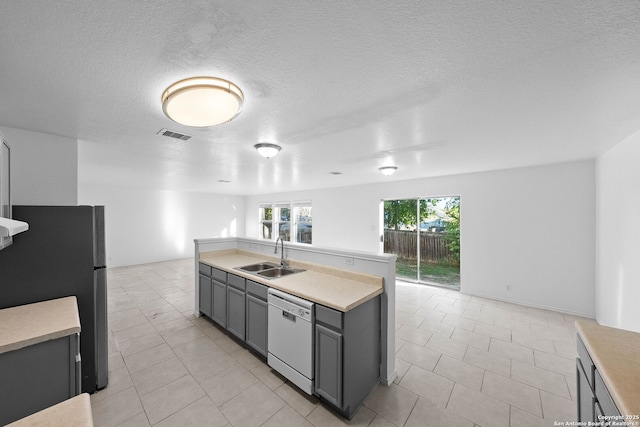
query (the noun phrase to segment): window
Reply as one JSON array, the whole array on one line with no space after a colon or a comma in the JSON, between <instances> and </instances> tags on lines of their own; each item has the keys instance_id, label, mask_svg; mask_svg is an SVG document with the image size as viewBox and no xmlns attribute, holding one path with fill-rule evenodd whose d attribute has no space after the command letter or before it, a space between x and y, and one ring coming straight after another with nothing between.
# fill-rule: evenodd
<instances>
[{"instance_id":1,"label":"window","mask_svg":"<svg viewBox=\"0 0 640 427\"><path fill-rule=\"evenodd\" d=\"M276 221L276 227L278 231L278 235L274 238L280 237L286 241L291 241L291 212L290 203L286 202L287 203L282 202L274 204L274 210Z\"/></svg>"},{"instance_id":2,"label":"window","mask_svg":"<svg viewBox=\"0 0 640 427\"><path fill-rule=\"evenodd\" d=\"M311 202L296 202L294 205L294 217L296 238L295 241L301 243L312 244L312 209Z\"/></svg>"},{"instance_id":3,"label":"window","mask_svg":"<svg viewBox=\"0 0 640 427\"><path fill-rule=\"evenodd\" d=\"M278 237L282 237L286 241L310 244L312 243L312 206L310 201L303 201L301 202L288 202L264 203L260 205L259 210L260 225L259 230L259 238L267 240L277 240Z\"/></svg>"},{"instance_id":4,"label":"window","mask_svg":"<svg viewBox=\"0 0 640 427\"><path fill-rule=\"evenodd\" d=\"M262 204L259 209L260 221L260 225L259 238L269 240L273 240L273 210L271 204Z\"/></svg>"}]
</instances>

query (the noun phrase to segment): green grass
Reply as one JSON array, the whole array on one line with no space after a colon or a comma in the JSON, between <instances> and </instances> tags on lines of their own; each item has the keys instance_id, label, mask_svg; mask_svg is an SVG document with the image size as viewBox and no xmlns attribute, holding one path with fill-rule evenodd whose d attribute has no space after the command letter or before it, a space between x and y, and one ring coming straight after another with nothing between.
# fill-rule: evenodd
<instances>
[{"instance_id":1,"label":"green grass","mask_svg":"<svg viewBox=\"0 0 640 427\"><path fill-rule=\"evenodd\" d=\"M459 265L451 265L447 263L426 263L422 262L420 270L420 280L424 282L430 282L442 285L460 287L460 269ZM405 278L416 279L417 264L416 260L400 258L396 260L396 275L400 278Z\"/></svg>"}]
</instances>

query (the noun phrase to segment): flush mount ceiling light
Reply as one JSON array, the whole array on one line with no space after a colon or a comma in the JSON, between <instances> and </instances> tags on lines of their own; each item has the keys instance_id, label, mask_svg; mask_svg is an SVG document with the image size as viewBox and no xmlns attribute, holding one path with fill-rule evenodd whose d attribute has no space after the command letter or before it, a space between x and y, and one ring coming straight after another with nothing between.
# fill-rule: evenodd
<instances>
[{"instance_id":1,"label":"flush mount ceiling light","mask_svg":"<svg viewBox=\"0 0 640 427\"><path fill-rule=\"evenodd\" d=\"M254 147L260 155L266 158L271 158L278 154L281 149L281 147L275 144L267 143L258 143Z\"/></svg>"},{"instance_id":2,"label":"flush mount ceiling light","mask_svg":"<svg viewBox=\"0 0 640 427\"><path fill-rule=\"evenodd\" d=\"M184 79L169 86L163 93L161 98L163 112L172 120L183 125L195 127L202 127L213 126L230 121L240 113L243 103L244 97L242 92L236 85L231 82L220 78L203 76Z\"/></svg>"},{"instance_id":3,"label":"flush mount ceiling light","mask_svg":"<svg viewBox=\"0 0 640 427\"><path fill-rule=\"evenodd\" d=\"M398 167L396 166L385 166L383 167L378 168L378 169L383 175L388 176L393 174L397 171Z\"/></svg>"}]
</instances>

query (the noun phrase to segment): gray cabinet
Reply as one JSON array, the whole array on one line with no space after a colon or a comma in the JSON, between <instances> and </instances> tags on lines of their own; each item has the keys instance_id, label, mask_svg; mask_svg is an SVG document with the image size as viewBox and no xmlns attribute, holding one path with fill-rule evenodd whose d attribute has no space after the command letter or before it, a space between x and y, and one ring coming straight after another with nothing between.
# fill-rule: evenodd
<instances>
[{"instance_id":1,"label":"gray cabinet","mask_svg":"<svg viewBox=\"0 0 640 427\"><path fill-rule=\"evenodd\" d=\"M19 349L0 354L0 421L0 425L4 425L80 394L81 388L81 376L79 334L73 334L64 337L39 343Z\"/></svg>"},{"instance_id":2,"label":"gray cabinet","mask_svg":"<svg viewBox=\"0 0 640 427\"><path fill-rule=\"evenodd\" d=\"M379 296L344 313L321 305L316 305L315 342L315 393L323 400L331 405L343 415L350 419L379 382L381 355L380 330L380 298Z\"/></svg>"},{"instance_id":3,"label":"gray cabinet","mask_svg":"<svg viewBox=\"0 0 640 427\"><path fill-rule=\"evenodd\" d=\"M266 301L268 287L237 275L220 270L203 263L199 263L199 311L223 327L230 333L247 344L252 349L261 355L267 357L267 305Z\"/></svg>"},{"instance_id":4,"label":"gray cabinet","mask_svg":"<svg viewBox=\"0 0 640 427\"><path fill-rule=\"evenodd\" d=\"M246 280L246 344L261 355L267 357L268 323L268 314L267 295L268 287L252 281Z\"/></svg>"},{"instance_id":5,"label":"gray cabinet","mask_svg":"<svg viewBox=\"0 0 640 427\"><path fill-rule=\"evenodd\" d=\"M226 283L213 279L212 282L212 299L213 297L212 306L212 312L211 319L220 325L226 328L227 320L227 287Z\"/></svg>"},{"instance_id":6,"label":"gray cabinet","mask_svg":"<svg viewBox=\"0 0 640 427\"><path fill-rule=\"evenodd\" d=\"M244 341L245 339L245 284L246 280L242 277L231 274L228 274L227 289L227 330L238 338Z\"/></svg>"},{"instance_id":7,"label":"gray cabinet","mask_svg":"<svg viewBox=\"0 0 640 427\"><path fill-rule=\"evenodd\" d=\"M227 273L203 263L199 263L199 312L220 324L221 326L226 327L227 307L226 285L227 277Z\"/></svg>"},{"instance_id":8,"label":"gray cabinet","mask_svg":"<svg viewBox=\"0 0 640 427\"><path fill-rule=\"evenodd\" d=\"M223 271L203 263L199 263L199 311L222 326L226 328L227 318L227 287L226 283L227 279L227 273Z\"/></svg>"},{"instance_id":9,"label":"gray cabinet","mask_svg":"<svg viewBox=\"0 0 640 427\"><path fill-rule=\"evenodd\" d=\"M577 351L578 355L576 362L577 409L578 421L583 422L600 422L602 416L619 416L620 414L614 402L581 338L578 335L577 342Z\"/></svg>"},{"instance_id":10,"label":"gray cabinet","mask_svg":"<svg viewBox=\"0 0 640 427\"><path fill-rule=\"evenodd\" d=\"M206 316L210 318L212 317L212 305L213 299L212 279L201 273L199 275L199 311Z\"/></svg>"},{"instance_id":11,"label":"gray cabinet","mask_svg":"<svg viewBox=\"0 0 640 427\"><path fill-rule=\"evenodd\" d=\"M315 326L315 392L329 402L338 407L342 407L343 368L342 363L343 357L342 344L343 336L340 331L336 331L317 323Z\"/></svg>"}]
</instances>

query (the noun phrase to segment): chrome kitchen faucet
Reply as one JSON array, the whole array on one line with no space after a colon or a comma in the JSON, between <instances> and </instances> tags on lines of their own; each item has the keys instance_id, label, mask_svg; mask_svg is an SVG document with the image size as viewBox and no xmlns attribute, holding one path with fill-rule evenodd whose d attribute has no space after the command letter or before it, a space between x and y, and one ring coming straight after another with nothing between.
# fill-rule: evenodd
<instances>
[{"instance_id":1,"label":"chrome kitchen faucet","mask_svg":"<svg viewBox=\"0 0 640 427\"><path fill-rule=\"evenodd\" d=\"M281 259L280 263L281 267L288 267L288 262L285 258L284 247L284 241L281 236L277 238L274 250L274 254L277 254L278 242L279 240L281 243Z\"/></svg>"}]
</instances>

